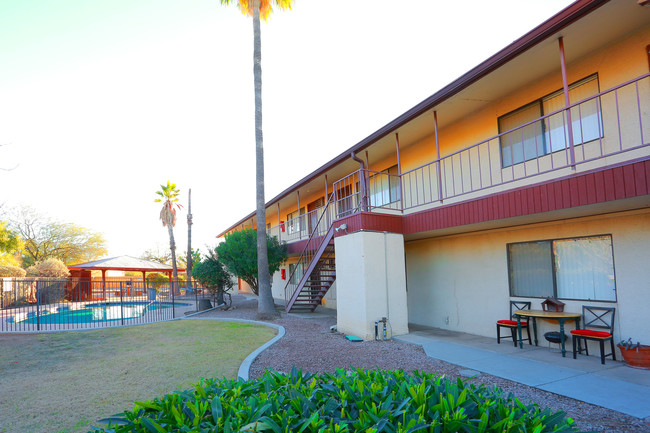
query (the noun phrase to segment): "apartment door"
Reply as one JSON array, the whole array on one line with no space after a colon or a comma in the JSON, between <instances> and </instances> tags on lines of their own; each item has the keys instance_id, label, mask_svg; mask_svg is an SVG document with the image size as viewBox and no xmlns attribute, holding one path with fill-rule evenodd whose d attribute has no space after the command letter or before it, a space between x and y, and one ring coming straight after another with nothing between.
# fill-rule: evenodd
<instances>
[{"instance_id":1,"label":"apartment door","mask_svg":"<svg viewBox=\"0 0 650 433\"><path fill-rule=\"evenodd\" d=\"M308 219L308 229L310 234L312 234L318 223L320 215L316 210L324 206L324 197L320 197L320 198L312 202L307 205Z\"/></svg>"}]
</instances>

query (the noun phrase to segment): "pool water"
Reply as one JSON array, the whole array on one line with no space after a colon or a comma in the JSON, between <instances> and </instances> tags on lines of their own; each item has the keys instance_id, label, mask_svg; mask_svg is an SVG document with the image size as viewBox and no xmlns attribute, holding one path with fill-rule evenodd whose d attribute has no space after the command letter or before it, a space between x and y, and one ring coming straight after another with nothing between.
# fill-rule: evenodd
<instances>
[{"instance_id":1,"label":"pool water","mask_svg":"<svg viewBox=\"0 0 650 433\"><path fill-rule=\"evenodd\" d=\"M86 323L110 321L142 317L147 311L151 311L165 309L172 307L172 302L126 302L122 304L116 303L88 304L83 308L75 310L71 310L68 306L60 307L52 311L46 310L41 311L40 318L37 318L35 314L31 314L24 320L20 323L36 324L38 321L42 324L79 323ZM184 304L176 303L176 305L188 305Z\"/></svg>"}]
</instances>

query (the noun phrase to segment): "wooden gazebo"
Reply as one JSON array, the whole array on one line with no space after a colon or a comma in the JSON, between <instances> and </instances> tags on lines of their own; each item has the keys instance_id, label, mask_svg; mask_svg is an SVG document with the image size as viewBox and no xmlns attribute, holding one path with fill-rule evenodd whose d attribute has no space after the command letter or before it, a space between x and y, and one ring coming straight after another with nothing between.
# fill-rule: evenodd
<instances>
[{"instance_id":1,"label":"wooden gazebo","mask_svg":"<svg viewBox=\"0 0 650 433\"><path fill-rule=\"evenodd\" d=\"M102 286L105 292L106 284L106 272L110 270L121 271L125 271L142 272L143 283L146 283L146 273L153 272L167 274L169 279L170 289L172 286L172 276L173 270L172 266L149 260L128 256L118 256L85 263L68 266L71 279L77 279L80 281L92 281L92 271L101 271L102 275ZM179 268L177 272L185 272L185 269Z\"/></svg>"}]
</instances>

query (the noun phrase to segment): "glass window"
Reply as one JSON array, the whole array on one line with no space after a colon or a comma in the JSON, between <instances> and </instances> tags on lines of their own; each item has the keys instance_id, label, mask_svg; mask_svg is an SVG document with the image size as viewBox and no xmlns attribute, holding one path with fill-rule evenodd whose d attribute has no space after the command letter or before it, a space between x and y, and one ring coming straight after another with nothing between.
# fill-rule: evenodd
<instances>
[{"instance_id":1,"label":"glass window","mask_svg":"<svg viewBox=\"0 0 650 433\"><path fill-rule=\"evenodd\" d=\"M508 257L510 292L512 296L537 297L555 296L559 298L601 301L616 301L616 296L613 255L611 235L577 238L508 244Z\"/></svg>"},{"instance_id":2,"label":"glass window","mask_svg":"<svg viewBox=\"0 0 650 433\"><path fill-rule=\"evenodd\" d=\"M532 102L512 112L498 118L499 133L514 130L500 137L502 166L506 167L536 158L549 153L562 150L568 148L568 117L564 110L536 122L534 120L565 107L564 90L559 90L538 100ZM603 137L600 102L600 98L595 98L570 108L573 142L575 146ZM594 74L569 86L569 97L572 104L599 93L598 75ZM533 122L521 128L516 128L529 122Z\"/></svg>"},{"instance_id":3,"label":"glass window","mask_svg":"<svg viewBox=\"0 0 650 433\"><path fill-rule=\"evenodd\" d=\"M538 297L544 297L553 296L553 279L551 246L549 241L541 241L539 242L530 242L514 244L509 245L508 253L509 261L511 291L519 296Z\"/></svg>"},{"instance_id":4,"label":"glass window","mask_svg":"<svg viewBox=\"0 0 650 433\"><path fill-rule=\"evenodd\" d=\"M558 297L572 299L581 299L611 301L616 301L614 273L611 239L610 237L590 237L555 241L553 245L554 251Z\"/></svg>"},{"instance_id":5,"label":"glass window","mask_svg":"<svg viewBox=\"0 0 650 433\"><path fill-rule=\"evenodd\" d=\"M287 234L299 233L301 229L301 226L304 226L304 224L301 224L301 220L305 218L303 216L305 213L305 209L304 207L299 210L287 214Z\"/></svg>"},{"instance_id":6,"label":"glass window","mask_svg":"<svg viewBox=\"0 0 650 433\"><path fill-rule=\"evenodd\" d=\"M504 167L523 162L545 154L545 143L543 137L543 129L542 122L538 121L524 127L515 130L501 137L502 161ZM499 118L499 131L507 131L516 128L520 125L530 122L542 116L541 106L537 101Z\"/></svg>"},{"instance_id":7,"label":"glass window","mask_svg":"<svg viewBox=\"0 0 650 433\"><path fill-rule=\"evenodd\" d=\"M304 273L303 265L297 263L295 264L289 264L290 285L291 284L297 285L300 281L301 280Z\"/></svg>"},{"instance_id":8,"label":"glass window","mask_svg":"<svg viewBox=\"0 0 650 433\"><path fill-rule=\"evenodd\" d=\"M391 167L369 177L369 184L370 206L373 207L382 207L400 200L400 187L397 164Z\"/></svg>"}]
</instances>

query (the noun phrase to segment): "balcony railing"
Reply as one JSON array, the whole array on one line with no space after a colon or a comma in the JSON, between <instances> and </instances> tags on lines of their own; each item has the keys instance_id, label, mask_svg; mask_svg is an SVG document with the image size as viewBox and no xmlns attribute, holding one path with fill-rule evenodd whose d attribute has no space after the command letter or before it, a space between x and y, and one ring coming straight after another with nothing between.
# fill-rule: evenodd
<instances>
[{"instance_id":1,"label":"balcony railing","mask_svg":"<svg viewBox=\"0 0 650 433\"><path fill-rule=\"evenodd\" d=\"M448 200L487 194L501 190L505 187L515 187L546 178L554 178L572 173L572 169L591 169L619 163L647 156L650 143L650 73L636 78L539 118L405 172L400 175L363 169L357 170L334 183L332 200L327 217L321 218L325 206L270 228L269 233L283 241L291 242L308 239L314 228L315 221L320 221L318 231L325 233L334 220L365 211L403 212L443 203Z\"/></svg>"},{"instance_id":2,"label":"balcony railing","mask_svg":"<svg viewBox=\"0 0 650 433\"><path fill-rule=\"evenodd\" d=\"M634 152L650 145L650 73L588 98L475 144L398 175L361 169L334 183L336 198L336 219L362 211L387 210L405 211L474 193L487 193L495 191L506 185L551 173L556 178L559 171L580 167L590 168L622 162L647 155L646 151Z\"/></svg>"}]
</instances>

